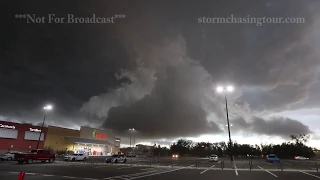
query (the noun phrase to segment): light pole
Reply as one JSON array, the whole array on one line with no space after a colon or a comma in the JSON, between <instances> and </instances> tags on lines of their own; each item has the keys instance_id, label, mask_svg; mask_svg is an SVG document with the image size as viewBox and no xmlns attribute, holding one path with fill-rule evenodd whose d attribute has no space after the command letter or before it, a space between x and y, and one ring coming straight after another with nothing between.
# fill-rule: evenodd
<instances>
[{"instance_id":1,"label":"light pole","mask_svg":"<svg viewBox=\"0 0 320 180\"><path fill-rule=\"evenodd\" d=\"M132 148L131 144L132 140L132 132L136 129L133 128L131 128L129 129L130 133L130 149L132 153Z\"/></svg>"},{"instance_id":2,"label":"light pole","mask_svg":"<svg viewBox=\"0 0 320 180\"><path fill-rule=\"evenodd\" d=\"M42 124L39 134L39 139L38 140L36 149L40 148L39 147L40 139L41 139L41 135L45 120L46 119L47 111L52 109L52 106L50 105L48 105L44 107L45 113Z\"/></svg>"},{"instance_id":3,"label":"light pole","mask_svg":"<svg viewBox=\"0 0 320 180\"><path fill-rule=\"evenodd\" d=\"M217 88L217 92L220 93L224 92L225 98L226 112L227 120L228 134L229 136L230 150L231 161L235 160L233 158L232 147L232 143L230 130L230 126L228 112L227 98L226 94L227 92L231 92L235 89L231 86L226 86L228 87L219 87Z\"/></svg>"}]
</instances>

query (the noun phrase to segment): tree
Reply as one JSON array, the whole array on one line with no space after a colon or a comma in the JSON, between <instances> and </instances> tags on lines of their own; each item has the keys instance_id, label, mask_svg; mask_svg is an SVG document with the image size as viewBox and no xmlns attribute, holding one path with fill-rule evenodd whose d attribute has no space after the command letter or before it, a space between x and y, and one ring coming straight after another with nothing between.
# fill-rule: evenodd
<instances>
[{"instance_id":1,"label":"tree","mask_svg":"<svg viewBox=\"0 0 320 180\"><path fill-rule=\"evenodd\" d=\"M310 135L302 134L298 134L300 135L290 135L291 139L296 143L294 144L301 146L308 142L310 138Z\"/></svg>"},{"instance_id":2,"label":"tree","mask_svg":"<svg viewBox=\"0 0 320 180\"><path fill-rule=\"evenodd\" d=\"M159 144L158 146L154 146L153 151L152 151L154 156L168 156L169 152L169 149L166 147L161 147Z\"/></svg>"},{"instance_id":3,"label":"tree","mask_svg":"<svg viewBox=\"0 0 320 180\"><path fill-rule=\"evenodd\" d=\"M179 153L180 155L184 155L188 153L190 150L193 144L194 143L190 140L185 140L181 139L176 143L175 143L170 147L171 153Z\"/></svg>"},{"instance_id":4,"label":"tree","mask_svg":"<svg viewBox=\"0 0 320 180\"><path fill-rule=\"evenodd\" d=\"M254 146L247 144L243 144L233 143L233 155L237 156L241 156L243 157L248 155L246 154L258 156L271 154L275 154L281 158L288 158L292 159L293 157L298 155L308 157L310 158L314 156L316 150L303 144L309 141L309 135L299 134L301 135L291 135L293 142L285 142L281 144L276 145L272 144L260 144L260 146L256 144ZM223 157L230 154L229 142L224 142L208 143L204 142L194 143L192 141L180 139L177 143L173 143L170 148L171 153L178 153L181 155L190 154L194 156L200 156L204 157L213 154L217 154L218 156ZM160 147L157 148L160 149Z\"/></svg>"}]
</instances>

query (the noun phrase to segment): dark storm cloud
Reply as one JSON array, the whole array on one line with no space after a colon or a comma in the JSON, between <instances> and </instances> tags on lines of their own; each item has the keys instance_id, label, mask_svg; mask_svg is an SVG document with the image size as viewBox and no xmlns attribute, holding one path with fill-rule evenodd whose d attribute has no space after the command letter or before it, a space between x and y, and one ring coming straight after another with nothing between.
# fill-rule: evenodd
<instances>
[{"instance_id":1,"label":"dark storm cloud","mask_svg":"<svg viewBox=\"0 0 320 180\"><path fill-rule=\"evenodd\" d=\"M15 14L35 14L44 16L51 13L61 16L72 13L78 16L87 16L94 13L101 16L107 16L114 15L119 10L116 5L112 7L103 3L103 9L101 3L97 2L91 6L84 2L73 3L69 2L59 3L55 3L36 1L28 3L14 1L10 1L3 3L7 6L8 12L8 28L0 35L4 37L5 47L1 48L0 83L1 102L0 103L0 114L3 118L15 121L28 121L34 123L42 121L43 111L42 107L48 103L54 104L54 109L50 117L54 117L52 124L72 127L77 124L90 124L93 119L87 118L79 113L79 109L84 102L94 94L99 94L118 86L125 81L118 81L114 75L120 68L130 69L135 66L130 61L125 50L117 40L116 30L116 26L91 24L90 25L76 24L27 24L22 20L13 18Z\"/></svg>"},{"instance_id":2,"label":"dark storm cloud","mask_svg":"<svg viewBox=\"0 0 320 180\"><path fill-rule=\"evenodd\" d=\"M158 74L156 77L156 84L150 94L146 94L142 99L132 104L126 104L111 108L108 113L108 118L103 126L122 132L126 131L129 127L134 127L142 132L140 136L159 138L164 138L181 136L196 135L204 133L220 132L215 123L213 122L207 123L206 113L202 107L201 100L198 98L205 98L202 90L200 89L203 87L202 82L206 77L201 68L199 70L197 66L182 65L178 67L171 67L166 70L166 76ZM91 107L96 105L95 98L85 105L85 107ZM186 71L185 72L186 68L190 70ZM198 82L197 86L194 85Z\"/></svg>"},{"instance_id":3,"label":"dark storm cloud","mask_svg":"<svg viewBox=\"0 0 320 180\"><path fill-rule=\"evenodd\" d=\"M202 1L198 2L186 0L182 2L160 1L116 1L82 2L49 3L39 2L19 4L13 2L8 9L12 16L5 40L7 47L0 50L4 60L0 67L0 90L1 94L0 115L10 119L26 120L32 122L41 121L43 115L42 106L46 103L53 103L55 108L47 122L70 127L79 124L101 125L121 132L131 127L141 130L142 135L156 138L186 136L220 132L218 125L225 114L222 98L214 94L212 88L219 84L231 83L236 86L236 92L230 96L230 107L237 106L237 102L248 102L255 111L280 111L306 99L319 68L318 52L314 52L319 46L319 31L318 12L319 2L309 1L257 1L253 0L244 2L234 1ZM117 24L59 24L24 24L13 17L18 13L53 13L62 14L73 13L83 17L93 13L102 16L108 16L118 13L124 13L127 17ZM228 17L231 15L245 17L249 14L253 17L305 17L306 24L265 24L259 27L254 24L199 24L197 19L204 16L215 17ZM251 130L257 130L260 125L272 129L274 124L258 120ZM241 104L235 113L250 114L252 110L245 110ZM79 113L79 109L87 115ZM284 120L278 119L280 124Z\"/></svg>"},{"instance_id":4,"label":"dark storm cloud","mask_svg":"<svg viewBox=\"0 0 320 180\"><path fill-rule=\"evenodd\" d=\"M248 102L255 110L275 112L287 108L292 104L305 100L311 85L315 80L319 65L314 46L319 43L316 33L318 24L316 20L317 15L315 7L320 4L309 4L296 1L287 8L288 2L267 1L263 2L250 1L250 3L234 2L229 7L226 1L221 1L218 5L212 2L192 4L188 1L183 4L171 4L171 8L167 8L167 4L163 2L157 2L141 5L141 11L136 12L136 7L127 11L128 20L126 24L121 24L122 41L127 50L128 54L136 58L142 67L153 71L145 75L156 78L146 82L155 85L138 96L132 93L130 86L136 87L135 83L126 86L120 90L123 95L131 94L136 101L121 101L110 98L103 99L109 94L93 97L83 106L82 111L107 118L103 126L123 130L131 126L142 130L148 135L155 137L184 135L188 132L194 135L208 133L208 118L209 112L215 114L215 118L223 118L224 110L220 99L214 95L210 98L204 95L209 92L213 93L211 88L218 84L233 83L236 87L237 91L232 99L236 98L240 101ZM258 27L253 24L197 24L197 18L205 16L216 17L229 17L231 14L242 17L249 14L253 17L302 17L306 19L306 24L268 24ZM199 74L190 71L190 58L194 60L197 67L201 68L202 75L208 77L208 81L194 78ZM251 130L257 130L259 125L266 125L266 129L273 128L269 123L263 124L258 119ZM213 119L215 128L219 119ZM219 133L218 129L210 132ZM175 8L180 8L179 14ZM136 76L128 76L129 79ZM280 125L282 120L278 118ZM228 7L221 10L223 6ZM181 34L182 40L178 38ZM272 134L277 134L278 130ZM285 7L286 11L281 10Z\"/></svg>"},{"instance_id":5,"label":"dark storm cloud","mask_svg":"<svg viewBox=\"0 0 320 180\"><path fill-rule=\"evenodd\" d=\"M302 134L309 134L313 133L309 128L309 127L300 122L299 121L288 118L280 117L272 117L268 119L266 119L258 117L253 117L249 120L246 121L246 120L241 117L237 117L236 119L232 120L232 125L233 123L232 129L236 131L241 131L245 133L252 134L264 135L273 136L280 136L286 139L291 137L289 136L291 135Z\"/></svg>"},{"instance_id":6,"label":"dark storm cloud","mask_svg":"<svg viewBox=\"0 0 320 180\"><path fill-rule=\"evenodd\" d=\"M145 95L143 98L130 105L123 105L111 108L108 113L108 118L103 126L122 131L126 131L129 127L134 127L143 133L142 135L146 137L163 138L185 136L196 136L205 133L219 133L220 130L215 122L207 122L206 113L202 105L202 100L205 99L204 93L204 89L207 85L206 84L210 79L207 73L202 67L183 56L183 50L180 46L184 42L180 37L178 40L167 44L171 48L164 48L159 52L161 60L160 65L156 67L157 72L155 75L154 87L150 93ZM170 63L165 63L168 61L173 61Z\"/></svg>"}]
</instances>

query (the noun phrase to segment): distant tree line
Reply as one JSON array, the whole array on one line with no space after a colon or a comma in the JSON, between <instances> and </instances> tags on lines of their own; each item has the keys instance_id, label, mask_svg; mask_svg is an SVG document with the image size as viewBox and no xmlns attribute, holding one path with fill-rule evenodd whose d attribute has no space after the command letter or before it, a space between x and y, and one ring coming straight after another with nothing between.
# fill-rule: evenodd
<instances>
[{"instance_id":1,"label":"distant tree line","mask_svg":"<svg viewBox=\"0 0 320 180\"><path fill-rule=\"evenodd\" d=\"M291 141L282 143L278 145L270 144L257 144L253 145L245 144L239 144L235 142L232 142L232 152L233 156L238 157L248 157L248 155L251 157L260 157L264 156L268 154L275 154L281 158L292 158L297 155L311 158L315 156L315 152L317 149L306 146L305 143L309 140L310 136L303 134L298 135L291 135ZM170 148L155 145L153 151L153 156L169 156L173 153L177 153L181 156L198 156L203 157L208 156L212 154L216 154L221 157L230 156L230 143L222 142L213 143L201 142L194 143L194 141L181 139L171 145Z\"/></svg>"}]
</instances>

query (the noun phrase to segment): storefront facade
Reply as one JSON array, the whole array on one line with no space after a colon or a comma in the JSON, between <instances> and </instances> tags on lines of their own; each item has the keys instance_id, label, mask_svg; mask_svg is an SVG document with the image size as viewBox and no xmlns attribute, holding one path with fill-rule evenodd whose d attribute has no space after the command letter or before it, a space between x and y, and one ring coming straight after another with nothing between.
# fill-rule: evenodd
<instances>
[{"instance_id":1,"label":"storefront facade","mask_svg":"<svg viewBox=\"0 0 320 180\"><path fill-rule=\"evenodd\" d=\"M48 130L46 127L42 128L38 126L34 126L30 124L22 124L3 121L0 121L0 152L13 151L28 151L36 148L40 135L39 149L42 149L44 146L44 142L46 138L47 130Z\"/></svg>"},{"instance_id":2,"label":"storefront facade","mask_svg":"<svg viewBox=\"0 0 320 180\"><path fill-rule=\"evenodd\" d=\"M120 138L116 138L114 133L111 131L91 128L83 126L78 130L74 130L57 127L49 126L48 129L48 133L45 145L45 147L49 147L57 151L71 151L77 153L91 155L95 156L106 155L110 153L114 153L119 151L120 147Z\"/></svg>"},{"instance_id":3,"label":"storefront facade","mask_svg":"<svg viewBox=\"0 0 320 180\"><path fill-rule=\"evenodd\" d=\"M46 149L50 149L54 151L54 152L65 151L73 150L73 145L72 141L71 141L66 138L67 136L78 137L80 136L80 131L78 130L76 130L64 128L52 126L48 126L48 131L46 139L44 146Z\"/></svg>"}]
</instances>

